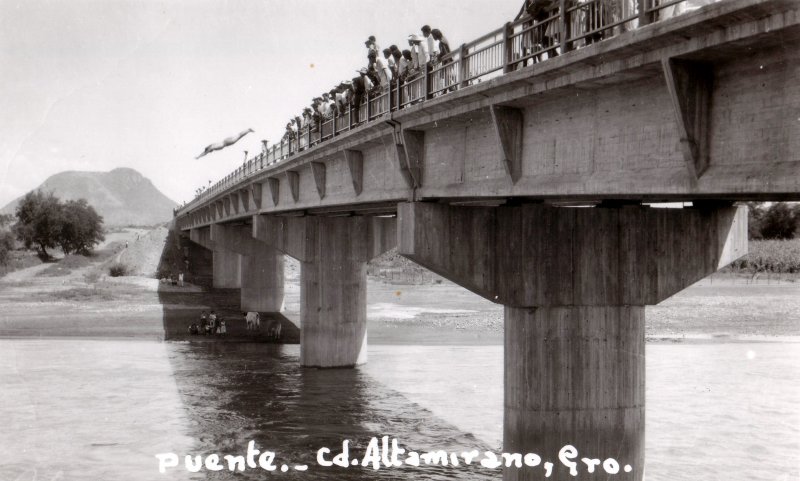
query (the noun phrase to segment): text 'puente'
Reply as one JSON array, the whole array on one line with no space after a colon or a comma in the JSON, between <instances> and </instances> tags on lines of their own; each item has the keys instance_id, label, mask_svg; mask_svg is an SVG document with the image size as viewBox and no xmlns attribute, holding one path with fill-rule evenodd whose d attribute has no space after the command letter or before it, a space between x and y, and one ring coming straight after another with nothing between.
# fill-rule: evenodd
<instances>
[{"instance_id":1,"label":"text 'puente'","mask_svg":"<svg viewBox=\"0 0 800 481\"><path fill-rule=\"evenodd\" d=\"M645 363L644 307L658 303L747 253L747 210L737 200L800 200L800 2L783 0L723 0L671 18L659 18L660 5L641 1L628 19L599 27L607 35L593 43L574 20L591 1L564 7L547 21L560 22L560 55L537 62L522 62L541 53L526 47L525 36L540 26L522 18L454 51L450 62L428 70L420 78L367 100L355 123L347 112L257 157L175 213L175 225L198 251L213 252L213 284L241 288L242 311L277 312L283 303L283 254L301 260L301 361L304 366L344 367L366 362L366 262L395 246L406 257L477 294L505 306L505 389L504 452L555 453L567 443L599 459L612 457L633 467L608 479L642 480L644 468ZM543 470L505 469L504 479L545 479ZM562 465L547 479L574 479ZM691 202L682 208L656 208L650 203Z\"/></svg>"}]
</instances>

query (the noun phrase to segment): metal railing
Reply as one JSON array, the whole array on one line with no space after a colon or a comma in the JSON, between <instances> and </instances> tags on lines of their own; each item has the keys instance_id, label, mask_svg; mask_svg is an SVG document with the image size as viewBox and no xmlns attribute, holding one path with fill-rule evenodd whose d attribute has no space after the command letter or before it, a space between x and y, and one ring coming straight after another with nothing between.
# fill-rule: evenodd
<instances>
[{"instance_id":1,"label":"metal railing","mask_svg":"<svg viewBox=\"0 0 800 481\"><path fill-rule=\"evenodd\" d=\"M419 72L400 81L396 79L387 86L373 92L367 92L358 108L349 106L313 125L307 124L291 135L246 162L233 172L200 193L184 209L227 190L233 186L275 164L359 126L378 120L386 114L467 87L471 85L568 52L656 21L676 15L687 0L560 0L560 6L540 20L524 16L455 49L450 53L420 68Z\"/></svg>"}]
</instances>

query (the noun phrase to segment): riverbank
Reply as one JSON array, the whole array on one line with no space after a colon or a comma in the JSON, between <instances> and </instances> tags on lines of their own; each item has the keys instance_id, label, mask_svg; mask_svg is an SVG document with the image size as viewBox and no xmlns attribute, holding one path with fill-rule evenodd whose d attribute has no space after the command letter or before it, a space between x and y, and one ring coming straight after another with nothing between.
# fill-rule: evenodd
<instances>
[{"instance_id":1,"label":"riverbank","mask_svg":"<svg viewBox=\"0 0 800 481\"><path fill-rule=\"evenodd\" d=\"M42 264L17 271L0 279L0 303L4 306L0 321L0 337L97 337L210 341L268 341L265 332L247 332L239 307L237 290L204 290L189 284L183 287L166 285L153 278L142 275L111 278L104 269L109 262L121 259L135 266L135 272L156 272L157 252L163 249L166 229L147 230L129 229L115 233L101 249L105 253L61 268L56 264ZM721 342L782 340L800 338L800 282L796 276L763 276L756 278L735 274L715 274L656 306L648 306L646 313L646 334L648 342ZM402 273L387 277L386 260L379 260L369 270L367 308L369 344L460 345L490 345L503 343L503 308L434 275L403 277ZM283 327L286 342L299 342L299 264L287 258ZM204 311L214 310L228 322L228 337L189 336L186 328Z\"/></svg>"}]
</instances>

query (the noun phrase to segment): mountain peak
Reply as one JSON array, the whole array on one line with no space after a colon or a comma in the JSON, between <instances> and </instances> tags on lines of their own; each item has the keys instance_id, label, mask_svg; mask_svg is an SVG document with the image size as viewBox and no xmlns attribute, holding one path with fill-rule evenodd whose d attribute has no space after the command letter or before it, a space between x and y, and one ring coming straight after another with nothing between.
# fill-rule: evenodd
<instances>
[{"instance_id":1,"label":"mountain peak","mask_svg":"<svg viewBox=\"0 0 800 481\"><path fill-rule=\"evenodd\" d=\"M142 225L156 225L172 218L172 208L178 204L169 199L154 186L151 181L133 168L121 167L108 172L66 171L52 175L35 190L51 191L62 200L75 200L84 197L104 219L105 226ZM21 197L0 209L0 213L14 213Z\"/></svg>"}]
</instances>

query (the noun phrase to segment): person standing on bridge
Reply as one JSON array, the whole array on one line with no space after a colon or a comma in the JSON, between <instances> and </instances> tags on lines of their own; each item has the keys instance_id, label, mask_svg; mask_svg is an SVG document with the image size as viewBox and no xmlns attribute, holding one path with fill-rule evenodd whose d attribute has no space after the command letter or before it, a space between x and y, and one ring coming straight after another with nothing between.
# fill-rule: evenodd
<instances>
[{"instance_id":1,"label":"person standing on bridge","mask_svg":"<svg viewBox=\"0 0 800 481\"><path fill-rule=\"evenodd\" d=\"M424 25L421 29L424 39L420 44L422 56L420 60L421 66L423 67L432 60L434 56L435 46L434 39L431 35L431 27L428 25Z\"/></svg>"},{"instance_id":2,"label":"person standing on bridge","mask_svg":"<svg viewBox=\"0 0 800 481\"><path fill-rule=\"evenodd\" d=\"M352 81L352 87L353 95L351 105L352 113L354 118L354 122L360 122L360 108L364 95L373 87L372 83L367 76L367 68L363 68L358 71L359 75L358 77L354 77Z\"/></svg>"},{"instance_id":3,"label":"person standing on bridge","mask_svg":"<svg viewBox=\"0 0 800 481\"><path fill-rule=\"evenodd\" d=\"M368 37L368 38L365 42L368 51L367 53L367 57L369 57L369 55L373 53L377 55L379 51L379 47L376 41L376 37L372 35Z\"/></svg>"},{"instance_id":4,"label":"person standing on bridge","mask_svg":"<svg viewBox=\"0 0 800 481\"><path fill-rule=\"evenodd\" d=\"M400 79L400 70L401 64L403 57L401 51L397 47L393 45L395 49L391 51L392 58L394 66L393 75L394 79Z\"/></svg>"},{"instance_id":5,"label":"person standing on bridge","mask_svg":"<svg viewBox=\"0 0 800 481\"><path fill-rule=\"evenodd\" d=\"M411 34L408 38L408 42L410 47L410 52L412 59L412 70L417 71L427 62L421 49L422 40L416 35Z\"/></svg>"},{"instance_id":6,"label":"person standing on bridge","mask_svg":"<svg viewBox=\"0 0 800 481\"><path fill-rule=\"evenodd\" d=\"M406 49L401 52L402 57L398 64L398 76L401 82L405 82L407 77L409 76L413 66L413 57L410 49Z\"/></svg>"},{"instance_id":7,"label":"person standing on bridge","mask_svg":"<svg viewBox=\"0 0 800 481\"><path fill-rule=\"evenodd\" d=\"M392 79L392 73L387 60L390 56L390 52L388 48L383 51L384 57L376 56L369 57L374 60L373 66L377 72L381 89L387 89Z\"/></svg>"}]
</instances>

